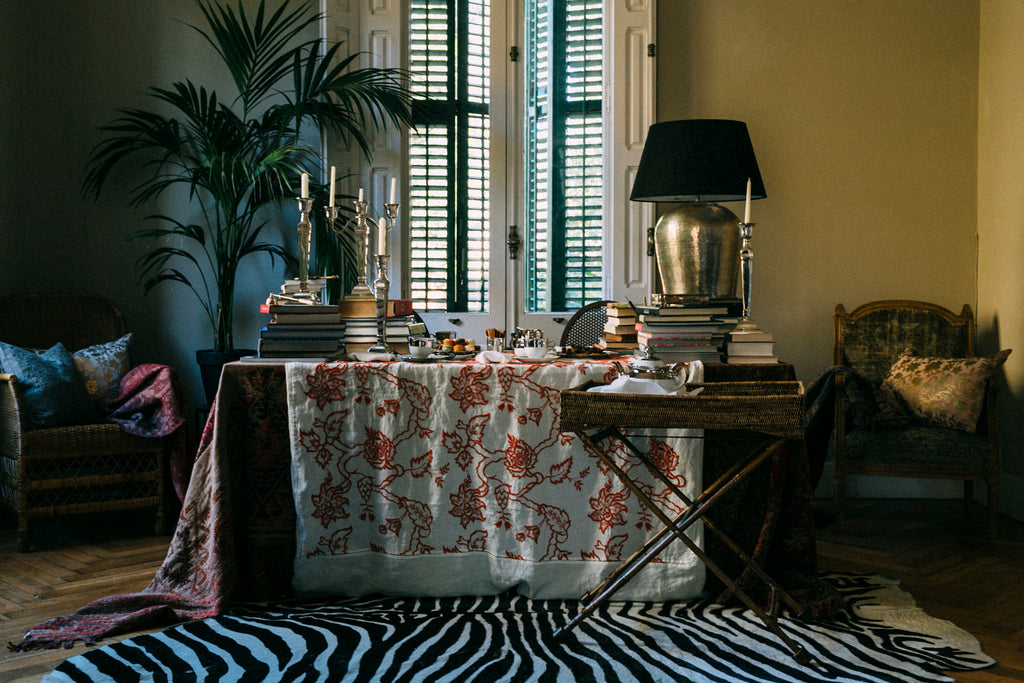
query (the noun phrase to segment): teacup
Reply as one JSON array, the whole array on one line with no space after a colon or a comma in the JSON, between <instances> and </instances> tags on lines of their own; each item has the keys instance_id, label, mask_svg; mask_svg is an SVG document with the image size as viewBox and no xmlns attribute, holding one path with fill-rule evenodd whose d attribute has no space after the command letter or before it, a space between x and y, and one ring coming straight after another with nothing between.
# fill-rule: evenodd
<instances>
[{"instance_id":1,"label":"teacup","mask_svg":"<svg viewBox=\"0 0 1024 683\"><path fill-rule=\"evenodd\" d=\"M524 357L532 359L540 359L545 357L547 353L547 350L545 346L529 346L525 347L516 347L514 350L515 355L519 357Z\"/></svg>"},{"instance_id":2,"label":"teacup","mask_svg":"<svg viewBox=\"0 0 1024 683\"><path fill-rule=\"evenodd\" d=\"M424 359L433 353L433 347L432 340L428 338L411 338L409 340L409 353L413 358L420 359Z\"/></svg>"}]
</instances>

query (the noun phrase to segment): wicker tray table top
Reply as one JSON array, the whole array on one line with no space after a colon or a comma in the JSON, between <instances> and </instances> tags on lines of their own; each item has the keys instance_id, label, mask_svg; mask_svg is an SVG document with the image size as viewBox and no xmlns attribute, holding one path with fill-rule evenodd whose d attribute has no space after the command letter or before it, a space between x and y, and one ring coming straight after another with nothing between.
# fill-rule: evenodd
<instances>
[{"instance_id":1,"label":"wicker tray table top","mask_svg":"<svg viewBox=\"0 0 1024 683\"><path fill-rule=\"evenodd\" d=\"M757 382L715 382L686 386L690 389L704 387L699 394L687 396L590 392L586 390L602 383L590 382L561 392L560 432L572 432L611 426L643 428L688 428L753 431L785 438L804 438L804 386L798 381Z\"/></svg>"}]
</instances>

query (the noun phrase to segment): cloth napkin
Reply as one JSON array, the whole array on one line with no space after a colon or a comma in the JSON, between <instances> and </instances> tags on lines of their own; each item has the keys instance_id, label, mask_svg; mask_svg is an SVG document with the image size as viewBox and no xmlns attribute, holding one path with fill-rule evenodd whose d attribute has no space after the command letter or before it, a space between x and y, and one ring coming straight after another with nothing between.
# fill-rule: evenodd
<instances>
[{"instance_id":1,"label":"cloth napkin","mask_svg":"<svg viewBox=\"0 0 1024 683\"><path fill-rule=\"evenodd\" d=\"M506 363L511 360L511 356L502 352L494 350L485 350L478 353L475 357L475 361L479 363Z\"/></svg>"}]
</instances>

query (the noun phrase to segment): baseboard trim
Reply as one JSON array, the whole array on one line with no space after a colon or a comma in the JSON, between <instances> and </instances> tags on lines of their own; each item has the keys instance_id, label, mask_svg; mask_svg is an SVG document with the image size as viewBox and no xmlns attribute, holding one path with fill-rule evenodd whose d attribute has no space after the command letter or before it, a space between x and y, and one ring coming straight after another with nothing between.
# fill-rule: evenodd
<instances>
[{"instance_id":1,"label":"baseboard trim","mask_svg":"<svg viewBox=\"0 0 1024 683\"><path fill-rule=\"evenodd\" d=\"M957 499L962 497L963 491L960 482L939 480L887 477L869 477L850 475L847 479L847 489L846 494L848 498L892 498ZM1019 521L1024 521L1024 477L1004 473L1001 484L999 507L1001 513ZM822 475L815 492L815 498L834 499L834 465L831 459L824 463ZM975 500L987 506L987 493L985 484L976 484L974 488Z\"/></svg>"}]
</instances>

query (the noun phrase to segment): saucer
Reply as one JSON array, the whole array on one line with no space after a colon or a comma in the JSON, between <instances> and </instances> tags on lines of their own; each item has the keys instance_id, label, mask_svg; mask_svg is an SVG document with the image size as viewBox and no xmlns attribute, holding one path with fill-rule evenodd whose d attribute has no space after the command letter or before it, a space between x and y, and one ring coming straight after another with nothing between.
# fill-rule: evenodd
<instances>
[{"instance_id":1,"label":"saucer","mask_svg":"<svg viewBox=\"0 0 1024 683\"><path fill-rule=\"evenodd\" d=\"M420 357L414 356L410 354L406 354L398 356L402 361L409 362L418 363L435 362L436 360L433 355L431 355L424 357Z\"/></svg>"}]
</instances>

